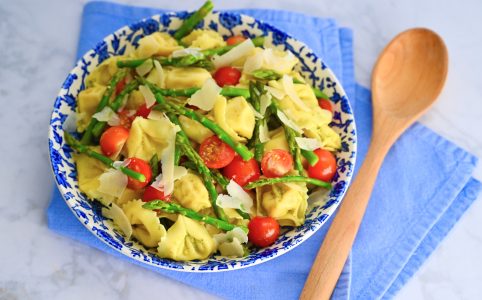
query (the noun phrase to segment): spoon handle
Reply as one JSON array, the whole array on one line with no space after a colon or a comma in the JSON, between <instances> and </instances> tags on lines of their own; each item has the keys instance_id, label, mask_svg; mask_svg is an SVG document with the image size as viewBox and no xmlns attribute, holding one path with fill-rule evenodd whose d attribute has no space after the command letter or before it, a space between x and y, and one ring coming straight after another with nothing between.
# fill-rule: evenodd
<instances>
[{"instance_id":1,"label":"spoon handle","mask_svg":"<svg viewBox=\"0 0 482 300\"><path fill-rule=\"evenodd\" d=\"M355 238L364 214L379 170L390 145L373 141L368 152L364 162L359 171L357 176L347 192L343 200L331 226L316 257L304 287L300 296L301 300L316 299L329 299L334 289L353 244Z\"/></svg>"}]
</instances>

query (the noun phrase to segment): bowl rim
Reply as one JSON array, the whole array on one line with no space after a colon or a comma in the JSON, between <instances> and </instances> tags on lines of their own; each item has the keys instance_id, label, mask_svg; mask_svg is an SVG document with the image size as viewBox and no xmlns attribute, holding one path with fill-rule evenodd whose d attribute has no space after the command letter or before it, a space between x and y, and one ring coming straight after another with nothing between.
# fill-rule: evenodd
<instances>
[{"instance_id":1,"label":"bowl rim","mask_svg":"<svg viewBox=\"0 0 482 300\"><path fill-rule=\"evenodd\" d=\"M167 265L153 263L152 260L147 261L140 256L134 256L129 252L127 247L123 247L119 249L110 244L107 240L95 234L92 223L83 222L79 215L76 213L66 197L66 188L61 185L58 180L53 165L53 147L50 147L50 141L55 139L53 134L54 130L52 124L49 124L49 130L48 134L49 144L49 152L50 168L54 177L56 186L66 204L72 213L88 231L110 248L136 263L160 269L182 272L199 273L224 272L238 270L258 265L276 258L289 252L293 249L300 245L321 229L333 215L343 199L351 183L355 169L358 150L358 146L356 122L354 112L347 95L340 81L329 66L325 64L322 58L303 42L296 38L288 32L280 29L272 25L268 22L263 21L249 15L228 10L219 11L215 9L211 14L223 14L242 17L250 19L256 23L263 25L271 32L278 32L302 45L317 57L326 67L323 71L328 73L331 78L336 82L339 92L345 96L352 122L353 131L347 134L352 137L352 145L353 151L350 160L353 166L351 170L346 174L345 185L337 197L337 201L328 208L327 217L317 224L315 230L310 230L304 233L302 239L293 243L287 247L283 247L273 255L269 255L248 264L238 264L231 268L222 269L218 268L206 269L192 268L188 266L180 268L174 268ZM54 102L54 106L50 116L51 123L56 110L55 105L63 95L63 86L69 80L69 76L78 68L80 67L83 60L92 61L91 55L96 53L95 49L110 41L113 36L120 34L125 30L130 31L132 26L150 20L158 21L155 17L167 16L170 18L193 12L194 11L170 11L158 13L123 26L105 36L102 40L98 42L80 57L76 62L74 66L69 72ZM164 259L174 262L176 261L166 258L157 258ZM146 250L146 252L153 255L158 255ZM160 32L166 32L166 30L157 30ZM183 261L187 264L193 261ZM64 151L60 149L57 151ZM63 133L63 127L61 131Z\"/></svg>"}]
</instances>

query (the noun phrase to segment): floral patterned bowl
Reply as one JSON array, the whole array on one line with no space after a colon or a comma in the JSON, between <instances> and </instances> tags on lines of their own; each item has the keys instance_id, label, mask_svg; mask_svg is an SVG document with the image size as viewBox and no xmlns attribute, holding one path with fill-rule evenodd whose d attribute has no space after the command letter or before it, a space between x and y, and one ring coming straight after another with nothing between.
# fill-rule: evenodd
<instances>
[{"instance_id":1,"label":"floral patterned bowl","mask_svg":"<svg viewBox=\"0 0 482 300\"><path fill-rule=\"evenodd\" d=\"M61 194L74 214L85 227L106 244L130 258L157 267L179 271L206 272L233 270L251 266L270 260L287 252L299 245L321 228L339 204L348 187L353 172L356 154L356 133L354 119L351 108L345 93L339 82L327 66L307 46L272 26L245 15L222 12L213 12L198 26L218 31L222 36L243 35L249 37L266 36L267 43L279 49L291 51L300 60L299 69L308 82L326 92L334 105L334 113L332 127L342 136L342 149L337 154L338 169L333 182L333 189L328 193L312 195L309 200L309 205L305 224L301 227L284 229L276 243L269 247L261 249L253 248L248 256L241 258L230 258L215 256L205 260L178 262L158 257L155 253L149 251L137 242L125 239L122 233L114 228L112 221L103 217L100 211L100 205L89 201L79 189L76 177L76 171L71 149L65 143L63 135L63 127L67 117L75 112L77 94L84 88L86 76L99 64L110 56L121 55L138 46L139 38L157 31L166 31L172 33L189 14L184 12L157 15L121 29L108 36L93 49L86 53L78 62L65 81L55 101L49 129L49 148L52 170Z\"/></svg>"}]
</instances>

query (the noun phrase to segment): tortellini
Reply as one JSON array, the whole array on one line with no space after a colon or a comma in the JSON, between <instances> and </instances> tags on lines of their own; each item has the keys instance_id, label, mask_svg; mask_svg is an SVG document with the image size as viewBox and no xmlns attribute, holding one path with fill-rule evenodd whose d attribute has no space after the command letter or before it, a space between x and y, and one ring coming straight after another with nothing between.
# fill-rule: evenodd
<instances>
[{"instance_id":1,"label":"tortellini","mask_svg":"<svg viewBox=\"0 0 482 300\"><path fill-rule=\"evenodd\" d=\"M204 225L198 222L181 215L179 215L176 222L168 229L165 237L160 240L158 247L158 252L159 256L179 261L199 259L204 259L211 255L216 250L216 245L214 240Z\"/></svg>"},{"instance_id":2,"label":"tortellini","mask_svg":"<svg viewBox=\"0 0 482 300\"><path fill-rule=\"evenodd\" d=\"M176 67L165 67L165 88L172 89L183 89L187 88L196 87L201 88L207 79L212 78L210 73L206 69L193 67L178 68Z\"/></svg>"},{"instance_id":3,"label":"tortellini","mask_svg":"<svg viewBox=\"0 0 482 300\"><path fill-rule=\"evenodd\" d=\"M164 148L167 146L167 139L172 132L171 123L166 118L158 119L145 119L137 116L133 121L128 138L126 142L127 154L128 157L136 157L148 161L156 154L160 157Z\"/></svg>"},{"instance_id":4,"label":"tortellini","mask_svg":"<svg viewBox=\"0 0 482 300\"><path fill-rule=\"evenodd\" d=\"M84 154L76 154L74 158L76 162L77 168L77 174L79 186L79 189L84 193L91 199L97 199L101 201L104 197L102 195L98 190L100 185L99 177L106 171L107 167L103 163L96 159L90 157ZM100 147L92 147L93 151L100 152ZM113 199L107 199L103 202L106 204L110 203Z\"/></svg>"},{"instance_id":5,"label":"tortellini","mask_svg":"<svg viewBox=\"0 0 482 300\"><path fill-rule=\"evenodd\" d=\"M179 121L183 130L190 139L200 144L201 143L207 138L215 134L210 130L198 122L196 121L181 115L180 117L179 115Z\"/></svg>"},{"instance_id":6,"label":"tortellini","mask_svg":"<svg viewBox=\"0 0 482 300\"><path fill-rule=\"evenodd\" d=\"M153 56L169 56L172 52L181 48L173 37L167 33L163 32L156 32L144 37L139 40L139 47L136 49L135 54L138 58L147 58Z\"/></svg>"},{"instance_id":7,"label":"tortellini","mask_svg":"<svg viewBox=\"0 0 482 300\"><path fill-rule=\"evenodd\" d=\"M319 126L313 130L314 129L305 130L305 135L312 138L315 138L321 141L322 147L323 148L330 151L334 151L341 148L341 139L340 135L333 130L330 126L325 124Z\"/></svg>"},{"instance_id":8,"label":"tortellini","mask_svg":"<svg viewBox=\"0 0 482 300\"><path fill-rule=\"evenodd\" d=\"M276 184L263 186L256 189L257 195L257 204L258 214L267 215L276 219L281 226L299 226L304 223L306 210L307 206L308 190L305 183L278 183Z\"/></svg>"},{"instance_id":9,"label":"tortellini","mask_svg":"<svg viewBox=\"0 0 482 300\"><path fill-rule=\"evenodd\" d=\"M298 63L298 59L290 52L286 52L276 49L266 48L268 49L256 48L253 51L252 55L248 56L244 62L244 67L243 71L250 74L253 71L260 69L266 69L273 70L282 75L285 74L289 74L293 70L294 66Z\"/></svg>"},{"instance_id":10,"label":"tortellini","mask_svg":"<svg viewBox=\"0 0 482 300\"><path fill-rule=\"evenodd\" d=\"M128 97L125 105L125 109L130 110L136 110L145 103L145 101L144 97L140 91L139 90L135 90L131 92Z\"/></svg>"},{"instance_id":11,"label":"tortellini","mask_svg":"<svg viewBox=\"0 0 482 300\"><path fill-rule=\"evenodd\" d=\"M208 192L202 180L199 176L192 172L188 172L188 173L179 179L175 181L174 185L174 189L173 196L176 201L184 207L189 208L195 211L199 211L203 209L211 207L211 205Z\"/></svg>"},{"instance_id":12,"label":"tortellini","mask_svg":"<svg viewBox=\"0 0 482 300\"><path fill-rule=\"evenodd\" d=\"M271 132L270 133L270 140L267 141L264 145L264 153L268 152L275 149L279 149L284 150L289 152L289 148L285 133L283 128L281 127Z\"/></svg>"},{"instance_id":13,"label":"tortellini","mask_svg":"<svg viewBox=\"0 0 482 300\"><path fill-rule=\"evenodd\" d=\"M156 212L151 210L146 209L141 206L145 203L140 200L133 200L123 205L122 208L129 221L132 226L132 235L144 245L148 247L156 247L163 236L164 237L166 235L166 231L164 227L160 222Z\"/></svg>"},{"instance_id":14,"label":"tortellini","mask_svg":"<svg viewBox=\"0 0 482 300\"><path fill-rule=\"evenodd\" d=\"M226 44L221 35L215 31L209 30L198 29L194 30L188 35L182 39L182 42L188 45L193 48L208 49L214 48L221 47L225 46Z\"/></svg>"},{"instance_id":15,"label":"tortellini","mask_svg":"<svg viewBox=\"0 0 482 300\"><path fill-rule=\"evenodd\" d=\"M244 98L245 97L236 97L228 101L223 96L219 96L213 108L214 118L217 124L222 128L236 141L243 142L252 137L255 124L255 118L253 110Z\"/></svg>"},{"instance_id":16,"label":"tortellini","mask_svg":"<svg viewBox=\"0 0 482 300\"><path fill-rule=\"evenodd\" d=\"M77 110L77 130L82 133L86 128L91 120L92 116L96 111L98 105L107 87L104 86L97 85L81 91L78 95Z\"/></svg>"},{"instance_id":17,"label":"tortellini","mask_svg":"<svg viewBox=\"0 0 482 300\"><path fill-rule=\"evenodd\" d=\"M95 85L102 85L107 86L113 76L117 72L118 68L117 65L117 61L123 59L123 56L113 56L106 59L86 77L86 84L88 88Z\"/></svg>"}]
</instances>

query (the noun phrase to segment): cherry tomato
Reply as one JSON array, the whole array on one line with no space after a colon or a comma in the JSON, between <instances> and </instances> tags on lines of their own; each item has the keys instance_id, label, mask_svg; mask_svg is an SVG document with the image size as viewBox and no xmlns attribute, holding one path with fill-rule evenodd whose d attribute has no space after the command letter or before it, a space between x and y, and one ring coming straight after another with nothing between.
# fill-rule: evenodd
<instances>
[{"instance_id":1,"label":"cherry tomato","mask_svg":"<svg viewBox=\"0 0 482 300\"><path fill-rule=\"evenodd\" d=\"M320 98L319 100L318 98L318 103L320 107L321 108L329 111L333 113L332 105L330 101L327 99Z\"/></svg>"},{"instance_id":2,"label":"cherry tomato","mask_svg":"<svg viewBox=\"0 0 482 300\"><path fill-rule=\"evenodd\" d=\"M129 163L126 167L144 175L146 179L144 182L128 177L128 182L127 187L136 190L140 189L146 186L151 180L152 176L152 172L150 167L148 163L142 159L134 157L133 158L129 158Z\"/></svg>"},{"instance_id":3,"label":"cherry tomato","mask_svg":"<svg viewBox=\"0 0 482 300\"><path fill-rule=\"evenodd\" d=\"M135 119L136 115L127 110L122 110L118 112L118 114L120 121L120 126L121 126L127 129L130 129L133 121Z\"/></svg>"},{"instance_id":4,"label":"cherry tomato","mask_svg":"<svg viewBox=\"0 0 482 300\"><path fill-rule=\"evenodd\" d=\"M142 201L147 202L154 200L163 200L167 202L169 202L171 201L170 196L172 195L164 195L163 191L158 190L158 189L153 187L153 186L150 185L146 187L146 188L143 195Z\"/></svg>"},{"instance_id":5,"label":"cherry tomato","mask_svg":"<svg viewBox=\"0 0 482 300\"><path fill-rule=\"evenodd\" d=\"M250 242L259 247L266 247L274 243L278 237L280 231L280 227L277 221L271 217L265 217L257 216L250 220L248 227L249 231L248 238Z\"/></svg>"},{"instance_id":6,"label":"cherry tomato","mask_svg":"<svg viewBox=\"0 0 482 300\"><path fill-rule=\"evenodd\" d=\"M261 161L261 168L264 176L269 177L280 177L288 173L293 167L293 159L291 155L288 151L280 149L274 149L264 154L264 155Z\"/></svg>"},{"instance_id":7,"label":"cherry tomato","mask_svg":"<svg viewBox=\"0 0 482 300\"><path fill-rule=\"evenodd\" d=\"M117 84L115 88L115 95L116 95L120 94L125 87L127 82L126 78L125 78L121 80L117 83Z\"/></svg>"},{"instance_id":8,"label":"cherry tomato","mask_svg":"<svg viewBox=\"0 0 482 300\"><path fill-rule=\"evenodd\" d=\"M227 45L235 45L240 43L246 40L247 39L243 36L230 36L226 41Z\"/></svg>"},{"instance_id":9,"label":"cherry tomato","mask_svg":"<svg viewBox=\"0 0 482 300\"><path fill-rule=\"evenodd\" d=\"M260 175L260 170L258 164L255 159L251 159L245 162L239 155L235 155L232 161L227 166L223 168L222 172L228 179L232 179L241 186L243 186L252 181L259 179Z\"/></svg>"},{"instance_id":10,"label":"cherry tomato","mask_svg":"<svg viewBox=\"0 0 482 300\"><path fill-rule=\"evenodd\" d=\"M235 151L227 144L221 140L215 135L207 138L201 143L199 149L199 153L207 167L217 169L222 168L228 165L233 160L235 155Z\"/></svg>"},{"instance_id":11,"label":"cherry tomato","mask_svg":"<svg viewBox=\"0 0 482 300\"><path fill-rule=\"evenodd\" d=\"M142 104L137 110L135 116L139 116L143 118L147 118L151 111L151 108L147 108L147 106L146 104Z\"/></svg>"},{"instance_id":12,"label":"cherry tomato","mask_svg":"<svg viewBox=\"0 0 482 300\"><path fill-rule=\"evenodd\" d=\"M330 152L326 150L322 149L317 149L313 151L319 158L318 162L313 166L308 166L308 173L309 177L318 179L327 182L331 181L336 172L336 168L337 166L335 156Z\"/></svg>"},{"instance_id":13,"label":"cherry tomato","mask_svg":"<svg viewBox=\"0 0 482 300\"><path fill-rule=\"evenodd\" d=\"M129 131L122 126L115 126L107 129L101 136L100 141L101 152L107 156L111 156L115 154L119 153L129 136Z\"/></svg>"},{"instance_id":14,"label":"cherry tomato","mask_svg":"<svg viewBox=\"0 0 482 300\"><path fill-rule=\"evenodd\" d=\"M225 86L226 85L235 85L238 83L241 76L241 72L237 69L229 66L219 68L216 72L215 71L214 78L217 84L221 87Z\"/></svg>"}]
</instances>

